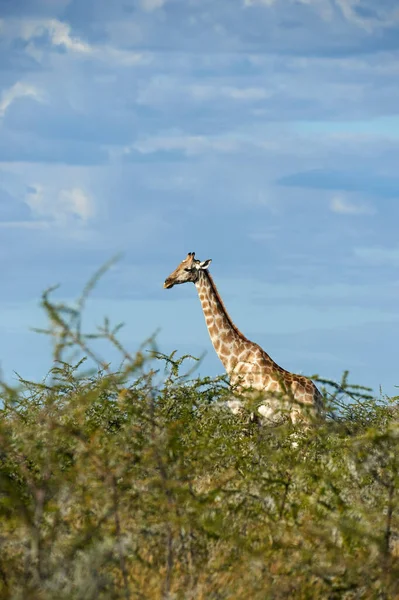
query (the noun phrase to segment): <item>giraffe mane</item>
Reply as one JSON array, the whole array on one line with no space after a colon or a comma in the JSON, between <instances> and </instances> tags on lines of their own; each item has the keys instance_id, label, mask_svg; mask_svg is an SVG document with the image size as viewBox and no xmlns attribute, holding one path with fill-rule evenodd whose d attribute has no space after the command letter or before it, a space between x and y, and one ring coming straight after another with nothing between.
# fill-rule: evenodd
<instances>
[{"instance_id":1,"label":"giraffe mane","mask_svg":"<svg viewBox=\"0 0 399 600\"><path fill-rule=\"evenodd\" d=\"M207 277L215 295L219 303L225 314L229 324L236 333L241 336L244 340L249 341L246 337L233 322L218 291L217 287L209 271L202 271L205 277Z\"/></svg>"}]
</instances>

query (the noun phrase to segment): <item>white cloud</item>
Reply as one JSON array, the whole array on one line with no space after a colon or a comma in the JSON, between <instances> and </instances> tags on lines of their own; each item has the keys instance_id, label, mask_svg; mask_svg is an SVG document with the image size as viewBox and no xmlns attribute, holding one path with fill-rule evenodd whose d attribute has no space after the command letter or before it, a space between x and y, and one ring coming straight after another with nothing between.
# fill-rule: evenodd
<instances>
[{"instance_id":1,"label":"white cloud","mask_svg":"<svg viewBox=\"0 0 399 600\"><path fill-rule=\"evenodd\" d=\"M12 102L18 98L28 96L34 98L35 100L42 101L43 99L42 93L35 87L29 84L22 82L17 82L10 88L2 92L0 103L0 116L4 116L7 109L12 103Z\"/></svg>"},{"instance_id":2,"label":"white cloud","mask_svg":"<svg viewBox=\"0 0 399 600\"><path fill-rule=\"evenodd\" d=\"M276 215L280 213L282 208L281 201L277 199L273 193L269 190L262 189L255 194L249 195L246 200L247 203L252 205L268 209L271 214ZM256 234L258 240L260 235Z\"/></svg>"},{"instance_id":3,"label":"white cloud","mask_svg":"<svg viewBox=\"0 0 399 600\"><path fill-rule=\"evenodd\" d=\"M127 66L125 67L134 66L140 64L148 64L151 60L150 56L139 52L119 49L108 46L100 47L93 48L93 54L101 60L105 62L117 64L121 66Z\"/></svg>"},{"instance_id":4,"label":"white cloud","mask_svg":"<svg viewBox=\"0 0 399 600\"><path fill-rule=\"evenodd\" d=\"M148 12L151 12L157 9L163 7L166 1L167 0L141 0L140 3L142 9Z\"/></svg>"},{"instance_id":5,"label":"white cloud","mask_svg":"<svg viewBox=\"0 0 399 600\"><path fill-rule=\"evenodd\" d=\"M244 6L251 6L257 4L262 4L266 6L271 6L278 0L244 0Z\"/></svg>"},{"instance_id":6,"label":"white cloud","mask_svg":"<svg viewBox=\"0 0 399 600\"><path fill-rule=\"evenodd\" d=\"M330 209L334 212L339 214L350 215L363 215L367 214L370 215L376 213L373 207L367 204L363 203L355 203L348 200L342 195L335 195L331 200L330 205Z\"/></svg>"},{"instance_id":7,"label":"white cloud","mask_svg":"<svg viewBox=\"0 0 399 600\"><path fill-rule=\"evenodd\" d=\"M356 8L359 4L359 0L336 0L336 4L345 19L350 22L367 31L372 31L375 24L375 20L367 19L363 18L356 12Z\"/></svg>"},{"instance_id":8,"label":"white cloud","mask_svg":"<svg viewBox=\"0 0 399 600\"><path fill-rule=\"evenodd\" d=\"M70 213L79 217L82 221L86 221L94 216L94 206L91 199L84 191L79 188L74 188L67 190L61 190L59 196L59 205L62 211L66 214Z\"/></svg>"},{"instance_id":9,"label":"white cloud","mask_svg":"<svg viewBox=\"0 0 399 600\"><path fill-rule=\"evenodd\" d=\"M346 20L369 32L373 31L375 29L393 25L399 20L399 9L391 10L387 2L385 6L383 2L379 3L374 2L370 3L371 10L369 15L366 17L361 16L361 15L357 9L362 3L365 4L363 0L335 0L335 4L339 9ZM369 8L366 6L361 6L361 8Z\"/></svg>"},{"instance_id":10,"label":"white cloud","mask_svg":"<svg viewBox=\"0 0 399 600\"><path fill-rule=\"evenodd\" d=\"M231 86L222 86L200 85L192 85L188 90L189 94L194 98L207 100L218 97L241 101L249 100L260 100L269 98L271 94L263 88L258 87L242 88Z\"/></svg>"},{"instance_id":11,"label":"white cloud","mask_svg":"<svg viewBox=\"0 0 399 600\"><path fill-rule=\"evenodd\" d=\"M44 221L34 220L36 221L0 221L0 228L7 229L48 229L50 226L50 222Z\"/></svg>"},{"instance_id":12,"label":"white cloud","mask_svg":"<svg viewBox=\"0 0 399 600\"><path fill-rule=\"evenodd\" d=\"M71 28L69 24L55 19L52 19L45 22L43 25L48 32L54 46L64 46L69 50L81 53L88 53L92 50L90 46L77 38L71 36Z\"/></svg>"},{"instance_id":13,"label":"white cloud","mask_svg":"<svg viewBox=\"0 0 399 600\"><path fill-rule=\"evenodd\" d=\"M320 17L325 21L329 21L333 18L334 14L334 8L332 0L298 0L302 4L309 5L313 5Z\"/></svg>"},{"instance_id":14,"label":"white cloud","mask_svg":"<svg viewBox=\"0 0 399 600\"><path fill-rule=\"evenodd\" d=\"M399 9L392 10L388 3L384 6L384 2L378 3L374 1L360 0L289 0L290 4L300 4L310 6L326 21L331 20L337 10L341 13L345 20L368 32L374 31L374 29L390 26L399 20ZM262 5L267 7L271 7L276 4L288 4L287 0L243 0L244 6L249 7L257 5ZM363 16L358 9L359 7L367 10L370 7L369 15Z\"/></svg>"},{"instance_id":15,"label":"white cloud","mask_svg":"<svg viewBox=\"0 0 399 600\"><path fill-rule=\"evenodd\" d=\"M267 91L262 88L253 87L249 88L226 87L221 89L221 93L227 97L238 100L259 100L264 99L269 97L270 95Z\"/></svg>"},{"instance_id":16,"label":"white cloud","mask_svg":"<svg viewBox=\"0 0 399 600\"><path fill-rule=\"evenodd\" d=\"M81 188L62 189L56 192L40 185L33 185L24 200L31 210L34 216L48 219L59 224L66 224L72 219L76 222L84 224L94 215L94 205L92 200Z\"/></svg>"},{"instance_id":17,"label":"white cloud","mask_svg":"<svg viewBox=\"0 0 399 600\"><path fill-rule=\"evenodd\" d=\"M8 24L8 34L11 39L18 37L22 37L27 43L25 50L29 54L39 62L42 60L46 53L42 46L36 43L36 39L44 34L48 34L52 46L57 47L64 47L73 54L84 57L89 56L109 64L116 64L128 67L143 63L147 64L150 60L149 54L135 51L118 48L111 45L92 45L83 41L76 36L72 34L72 28L68 23L55 19L46 20L28 19L29 20L13 21Z\"/></svg>"},{"instance_id":18,"label":"white cloud","mask_svg":"<svg viewBox=\"0 0 399 600\"><path fill-rule=\"evenodd\" d=\"M50 39L51 44L56 47L61 46L74 53L87 54L92 53L92 47L87 43L77 37L72 35L71 31L71 27L68 23L55 19L45 19L30 18L26 19L11 19L6 23L8 35L12 39L19 36L27 42L26 49L28 53L38 57L42 54L43 50L42 46L36 46L36 39L47 34Z\"/></svg>"},{"instance_id":19,"label":"white cloud","mask_svg":"<svg viewBox=\"0 0 399 600\"><path fill-rule=\"evenodd\" d=\"M399 247L386 248L380 247L359 247L354 249L354 253L356 257L366 260L369 264L376 265L384 265L399 266Z\"/></svg>"},{"instance_id":20,"label":"white cloud","mask_svg":"<svg viewBox=\"0 0 399 600\"><path fill-rule=\"evenodd\" d=\"M159 151L167 151L180 150L184 152L188 155L198 154L210 151L227 152L234 152L239 147L235 139L196 135L172 134L150 137L137 142L131 146L125 148L125 153L129 154L132 150L136 150L144 154L147 154Z\"/></svg>"},{"instance_id":21,"label":"white cloud","mask_svg":"<svg viewBox=\"0 0 399 600\"><path fill-rule=\"evenodd\" d=\"M147 82L141 88L138 93L137 100L139 104L158 106L160 105L180 103L184 101L192 101L203 102L219 100L225 101L228 100L235 102L247 102L263 100L271 97L274 93L263 87L241 87L230 85L206 84L191 84L183 83L175 77L166 75L156 75Z\"/></svg>"}]
</instances>

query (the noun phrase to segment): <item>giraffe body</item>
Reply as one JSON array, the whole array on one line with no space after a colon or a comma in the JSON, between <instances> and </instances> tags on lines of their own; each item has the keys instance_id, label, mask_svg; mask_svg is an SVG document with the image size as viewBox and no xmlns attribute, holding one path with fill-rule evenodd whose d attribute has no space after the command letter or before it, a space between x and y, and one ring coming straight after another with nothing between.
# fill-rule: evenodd
<instances>
[{"instance_id":1,"label":"giraffe body","mask_svg":"<svg viewBox=\"0 0 399 600\"><path fill-rule=\"evenodd\" d=\"M232 384L237 390L261 398L258 413L264 422L270 424L278 424L289 418L294 422L298 420L306 420L306 414L322 413L322 397L314 383L306 377L288 372L275 363L271 358L258 344L247 339L232 321L219 294L213 279L207 270L211 260L202 263L194 258L194 253L189 253L187 257L165 281L164 287L169 288L176 284L190 281L195 282L210 337L215 350L224 366ZM234 399L230 404L231 411L236 412L240 411L240 402Z\"/></svg>"}]
</instances>

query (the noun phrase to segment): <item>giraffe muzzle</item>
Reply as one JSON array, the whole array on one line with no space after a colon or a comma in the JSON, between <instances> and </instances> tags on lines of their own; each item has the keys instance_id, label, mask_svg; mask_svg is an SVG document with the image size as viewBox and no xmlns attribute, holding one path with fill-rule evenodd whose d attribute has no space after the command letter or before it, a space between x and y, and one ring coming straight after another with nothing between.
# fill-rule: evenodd
<instances>
[{"instance_id":1,"label":"giraffe muzzle","mask_svg":"<svg viewBox=\"0 0 399 600\"><path fill-rule=\"evenodd\" d=\"M166 279L163 285L163 286L165 289L169 289L173 287L174 284L168 279Z\"/></svg>"}]
</instances>

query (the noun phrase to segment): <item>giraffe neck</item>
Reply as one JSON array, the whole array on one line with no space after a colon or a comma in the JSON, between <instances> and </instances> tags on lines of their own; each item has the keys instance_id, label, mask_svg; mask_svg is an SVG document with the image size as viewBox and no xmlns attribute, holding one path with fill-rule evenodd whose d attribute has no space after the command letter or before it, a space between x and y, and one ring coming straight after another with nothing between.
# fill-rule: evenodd
<instances>
[{"instance_id":1,"label":"giraffe neck","mask_svg":"<svg viewBox=\"0 0 399 600\"><path fill-rule=\"evenodd\" d=\"M221 299L211 275L206 271L200 271L198 281L195 283L201 303L206 323L211 340L216 352L228 373L231 370L236 354L243 342L249 342L234 324L225 307Z\"/></svg>"}]
</instances>

